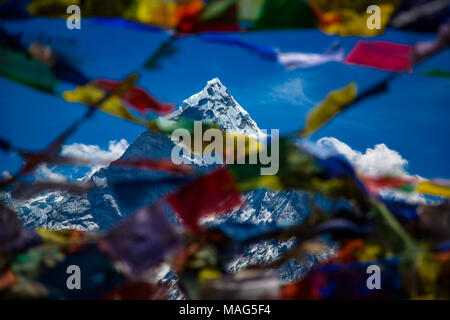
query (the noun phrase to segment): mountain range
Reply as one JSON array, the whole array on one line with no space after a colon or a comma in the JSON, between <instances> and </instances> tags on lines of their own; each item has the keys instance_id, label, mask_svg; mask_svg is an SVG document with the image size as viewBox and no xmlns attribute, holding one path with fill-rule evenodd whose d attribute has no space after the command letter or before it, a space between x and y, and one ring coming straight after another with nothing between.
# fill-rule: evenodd
<instances>
[{"instance_id":1,"label":"mountain range","mask_svg":"<svg viewBox=\"0 0 450 320\"><path fill-rule=\"evenodd\" d=\"M84 196L78 196L56 191L40 195L26 201L16 201L3 194L3 200L16 210L28 227L45 227L55 229L70 228L84 230L105 230L132 213L138 208L150 204L177 187L172 184L154 186L150 181L168 175L161 172L150 172L109 165L94 173L90 179L97 186ZM184 101L178 109L167 117L172 120L180 117L207 122L213 122L221 126L224 130L242 133L256 137L263 133L250 116L236 101L219 79L215 78L207 82L203 90ZM207 222L215 224L227 222L238 223L242 222L258 224L300 221L310 213L309 202L311 195L300 191L274 192L260 189L249 192L244 195L245 200L243 206ZM169 138L150 131L144 131L124 152L120 159L145 158L170 158L174 143ZM268 241L251 246L229 263L229 270L234 272L251 263L271 260L292 245L294 240L284 242ZM299 278L308 265L292 262L280 269L281 278L288 280ZM169 271L162 276L166 280L175 282L174 275ZM198 170L209 170L194 164ZM173 293L173 298L180 298L179 294ZM315 263L312 258L309 266Z\"/></svg>"}]
</instances>

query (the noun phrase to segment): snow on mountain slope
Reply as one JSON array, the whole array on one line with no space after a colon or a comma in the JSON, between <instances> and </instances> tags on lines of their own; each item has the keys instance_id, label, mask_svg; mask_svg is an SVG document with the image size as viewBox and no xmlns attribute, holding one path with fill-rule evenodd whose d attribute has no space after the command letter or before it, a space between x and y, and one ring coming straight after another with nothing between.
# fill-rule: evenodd
<instances>
[{"instance_id":1,"label":"snow on mountain slope","mask_svg":"<svg viewBox=\"0 0 450 320\"><path fill-rule=\"evenodd\" d=\"M98 226L94 221L93 217L90 212L90 202L84 197L78 196L67 193L55 191L43 194L28 200L21 201L17 201L11 198L9 194L3 194L3 201L10 206L14 208L27 226L32 227L43 227L53 229L67 229L90 230L97 230Z\"/></svg>"},{"instance_id":2,"label":"snow on mountain slope","mask_svg":"<svg viewBox=\"0 0 450 320\"><path fill-rule=\"evenodd\" d=\"M222 129L230 131L237 132L252 136L262 135L262 133L256 124L250 116L236 101L217 77L207 82L204 89L198 93L183 101L182 105L175 112L168 116L170 118L175 118L179 116L196 120L201 120L206 122L210 121L219 125Z\"/></svg>"},{"instance_id":3,"label":"snow on mountain slope","mask_svg":"<svg viewBox=\"0 0 450 320\"><path fill-rule=\"evenodd\" d=\"M79 197L58 192L47 193L31 200L19 203L12 200L13 205L28 226L44 226L58 229L65 228L72 228L92 230L98 229L105 230L124 217L133 213L137 208L150 204L176 187L172 185L157 186L147 181L167 175L160 172L148 172L117 167L111 165L96 172L91 178L97 186L84 197ZM235 100L217 77L208 82L204 89L183 102L179 109L167 117L170 118L184 117L194 120L210 121L219 124L223 129L259 137L262 132L248 114ZM243 206L214 219L213 223L222 223L228 220L236 222L248 222L256 224L267 223L274 221L299 221L309 213L309 194L293 191L280 193L263 190L255 190L245 194L245 202ZM154 132L146 131L141 134L128 148L121 158L169 158L174 144L170 139ZM273 242L257 244L230 263L230 271L237 271L249 263L257 261L265 261L276 257L293 244L293 241L284 243ZM281 271L286 279L295 279L301 275L302 269L299 265L294 263ZM173 280L173 275L164 277ZM124 188L117 187L124 184Z\"/></svg>"}]
</instances>

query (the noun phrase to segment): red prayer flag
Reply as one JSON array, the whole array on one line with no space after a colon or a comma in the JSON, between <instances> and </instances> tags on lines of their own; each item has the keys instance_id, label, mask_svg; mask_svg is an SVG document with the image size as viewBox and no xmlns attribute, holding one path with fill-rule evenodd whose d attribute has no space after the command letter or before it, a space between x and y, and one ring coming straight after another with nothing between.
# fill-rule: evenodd
<instances>
[{"instance_id":1,"label":"red prayer flag","mask_svg":"<svg viewBox=\"0 0 450 320\"><path fill-rule=\"evenodd\" d=\"M177 32L180 34L189 34L205 32L226 32L241 31L241 29L236 22L203 22L184 20L179 24Z\"/></svg>"},{"instance_id":2,"label":"red prayer flag","mask_svg":"<svg viewBox=\"0 0 450 320\"><path fill-rule=\"evenodd\" d=\"M145 170L154 171L162 171L175 174L190 174L194 172L193 167L186 165L181 164L179 165L174 163L168 159L147 159L143 158L141 159L119 159L111 163L110 166L126 167L129 168Z\"/></svg>"},{"instance_id":3,"label":"red prayer flag","mask_svg":"<svg viewBox=\"0 0 450 320\"><path fill-rule=\"evenodd\" d=\"M8 269L0 275L0 291L6 290L18 282L18 278L17 277L11 269Z\"/></svg>"},{"instance_id":4,"label":"red prayer flag","mask_svg":"<svg viewBox=\"0 0 450 320\"><path fill-rule=\"evenodd\" d=\"M177 19L176 36L179 37L188 34L207 32L242 31L237 20L237 15L238 9L236 4L233 5L220 14L220 17L216 17L213 19L203 19L201 16L204 11L204 2L200 1L194 1L179 9L177 13Z\"/></svg>"},{"instance_id":5,"label":"red prayer flag","mask_svg":"<svg viewBox=\"0 0 450 320\"><path fill-rule=\"evenodd\" d=\"M412 46L382 41L368 41L360 40L344 60L345 63L371 67L383 70L401 72L406 71L411 72L411 60Z\"/></svg>"},{"instance_id":6,"label":"red prayer flag","mask_svg":"<svg viewBox=\"0 0 450 320\"><path fill-rule=\"evenodd\" d=\"M140 112L144 114L150 111L165 115L171 112L174 108L174 104L159 101L155 98L150 95L143 89L135 86L120 96L123 100ZM98 87L112 91L115 91L121 83L120 81L117 81L105 79L99 79L94 82Z\"/></svg>"},{"instance_id":7,"label":"red prayer flag","mask_svg":"<svg viewBox=\"0 0 450 320\"><path fill-rule=\"evenodd\" d=\"M198 230L198 220L202 217L215 213L221 213L231 209L241 204L242 200L241 193L234 178L226 168L221 168L203 176L191 183L185 186L176 192L171 194L167 198L168 202L187 226L194 230Z\"/></svg>"},{"instance_id":8,"label":"red prayer flag","mask_svg":"<svg viewBox=\"0 0 450 320\"><path fill-rule=\"evenodd\" d=\"M392 188L397 188L413 184L417 182L417 178L403 177L388 177L390 176L383 177L379 177L363 176L362 178L367 188L370 192L374 193L381 189Z\"/></svg>"}]
</instances>

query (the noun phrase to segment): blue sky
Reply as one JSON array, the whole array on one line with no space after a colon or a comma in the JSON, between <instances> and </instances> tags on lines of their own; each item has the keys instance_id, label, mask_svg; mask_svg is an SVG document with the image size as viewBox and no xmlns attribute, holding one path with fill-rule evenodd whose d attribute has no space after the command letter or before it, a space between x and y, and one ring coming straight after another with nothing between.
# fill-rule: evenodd
<instances>
[{"instance_id":1,"label":"blue sky","mask_svg":"<svg viewBox=\"0 0 450 320\"><path fill-rule=\"evenodd\" d=\"M83 18L81 30L67 30L65 20L38 18L24 21L1 23L12 32L23 32L25 42L31 42L39 37L67 56L92 78L123 79L130 71L138 71L140 75L139 84L160 99L180 105L182 101L203 88L208 80L218 77L262 129L278 128L283 133L288 133L302 126L307 111L324 98L328 91L344 86L354 80L361 91L387 74L383 71L338 63L332 63L308 69L286 71L279 65L262 59L242 49L215 43L208 43L193 36L176 42L177 53L163 60L159 70L144 70L140 67L158 45L168 37L161 31L139 31L95 24ZM377 144L384 143L408 161L408 172L430 178L437 177L450 178L449 155L450 83L448 79L422 76L416 72L439 68L450 72L450 50L446 50L417 67L414 74L402 74L392 82L388 93L365 101L340 115L313 136L313 141L323 137L335 137L355 150L363 152ZM38 150L42 148L75 119L83 114L85 106L66 102L60 97L44 93L0 77L0 105L3 111L0 120L0 136L8 138L19 146ZM250 42L277 47L285 51L322 52L339 41L348 53L359 38L326 35L316 30L254 32L235 35ZM142 127L99 112L68 140L66 144L81 143L107 149L111 141L125 139L130 143L143 131ZM370 39L391 41L408 44L423 40L431 39L434 35L387 30L384 35ZM0 172L7 171L13 172L20 166L20 157L0 153ZM71 87L61 86L61 90Z\"/></svg>"}]
</instances>

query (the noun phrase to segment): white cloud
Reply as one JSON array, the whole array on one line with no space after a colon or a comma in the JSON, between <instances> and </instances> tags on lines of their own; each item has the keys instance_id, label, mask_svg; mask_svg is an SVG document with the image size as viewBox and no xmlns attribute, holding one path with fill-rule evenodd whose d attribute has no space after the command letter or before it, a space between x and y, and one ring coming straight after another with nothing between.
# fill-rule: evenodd
<instances>
[{"instance_id":1,"label":"white cloud","mask_svg":"<svg viewBox=\"0 0 450 320\"><path fill-rule=\"evenodd\" d=\"M70 156L83 159L90 160L92 159L111 162L115 160L120 157L129 146L128 142L124 138L119 141L113 140L109 142L108 150L103 150L97 145L88 145L80 143L75 143L68 145L63 145L62 148L61 155L66 156Z\"/></svg>"},{"instance_id":2,"label":"white cloud","mask_svg":"<svg viewBox=\"0 0 450 320\"><path fill-rule=\"evenodd\" d=\"M347 160L356 167L359 172L370 175L381 175L388 174L402 176L409 175L406 170L408 163L408 161L401 156L397 151L390 149L384 144L378 144L373 147L375 148L367 148L364 153L354 150L348 145L333 137L323 137L317 141L317 145L328 147L334 150L338 153L344 155Z\"/></svg>"},{"instance_id":3,"label":"white cloud","mask_svg":"<svg viewBox=\"0 0 450 320\"><path fill-rule=\"evenodd\" d=\"M54 171L46 165L44 164L45 165L40 165L36 170L35 176L36 175L36 180L49 180L57 182L63 182L67 181L67 178L63 175Z\"/></svg>"},{"instance_id":4,"label":"white cloud","mask_svg":"<svg viewBox=\"0 0 450 320\"><path fill-rule=\"evenodd\" d=\"M100 162L102 164L97 164L91 167L86 175L79 179L84 179L89 178L100 169L106 166L111 162L119 158L125 151L128 148L129 144L124 138L119 141L113 140L109 142L108 150L102 149L97 145L88 145L80 143L75 143L68 145L63 145L62 148L61 155L74 157L85 160L91 160ZM36 178L39 180L66 181L70 178L58 172L57 173L58 167L50 167L47 165L40 165L36 171Z\"/></svg>"},{"instance_id":5,"label":"white cloud","mask_svg":"<svg viewBox=\"0 0 450 320\"><path fill-rule=\"evenodd\" d=\"M371 148L367 148L364 153L353 149L345 143L333 137L324 137L316 141L318 145L331 149L340 154L341 154L361 173L374 176L381 175L411 176L407 171L408 161L401 156L398 152L389 148L384 144L378 144ZM406 193L393 190L383 190L379 192L381 196L398 200L403 200L410 203L425 203L427 201L423 195L416 192ZM415 174L415 177L422 178Z\"/></svg>"},{"instance_id":6,"label":"white cloud","mask_svg":"<svg viewBox=\"0 0 450 320\"><path fill-rule=\"evenodd\" d=\"M118 141L114 140L109 142L108 150L103 150L97 145L88 145L80 143L75 143L68 145L63 145L62 148L61 155L66 156L70 156L82 159L89 160L96 160L104 163L92 166L90 170L86 176L90 178L92 175L100 169L106 166L111 162L119 158L125 151L128 148L129 144L126 139L122 139Z\"/></svg>"},{"instance_id":7,"label":"white cloud","mask_svg":"<svg viewBox=\"0 0 450 320\"><path fill-rule=\"evenodd\" d=\"M270 94L274 99L279 100L285 100L290 103L298 105L302 105L306 103L313 104L313 103L306 95L304 91L304 87L303 80L299 78L293 78L295 79L290 79L286 81L279 85L275 86Z\"/></svg>"},{"instance_id":8,"label":"white cloud","mask_svg":"<svg viewBox=\"0 0 450 320\"><path fill-rule=\"evenodd\" d=\"M12 177L11 173L10 172L5 170L5 171L2 172L1 175L3 178L8 178Z\"/></svg>"},{"instance_id":9,"label":"white cloud","mask_svg":"<svg viewBox=\"0 0 450 320\"><path fill-rule=\"evenodd\" d=\"M396 200L401 200L412 204L423 203L432 203L433 201L434 200L426 199L424 195L416 192L406 193L393 190L382 190L378 193L384 198L386 198Z\"/></svg>"}]
</instances>

